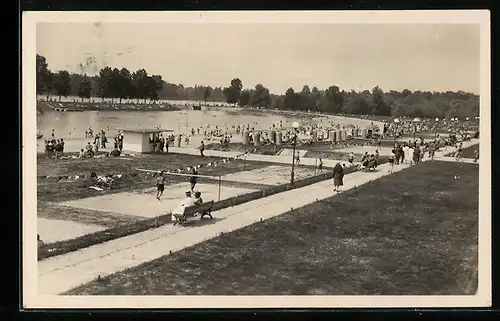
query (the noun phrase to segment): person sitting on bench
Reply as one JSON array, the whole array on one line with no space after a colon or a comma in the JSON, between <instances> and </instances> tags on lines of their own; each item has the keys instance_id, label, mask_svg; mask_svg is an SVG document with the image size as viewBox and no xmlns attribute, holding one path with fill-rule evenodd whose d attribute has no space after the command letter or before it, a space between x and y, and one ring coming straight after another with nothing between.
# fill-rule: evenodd
<instances>
[{"instance_id":1,"label":"person sitting on bench","mask_svg":"<svg viewBox=\"0 0 500 321\"><path fill-rule=\"evenodd\" d=\"M172 212L173 215L183 215L184 213L185 208L189 207L195 204L195 200L192 196L190 191L189 191L185 193L187 195Z\"/></svg>"},{"instance_id":2,"label":"person sitting on bench","mask_svg":"<svg viewBox=\"0 0 500 321\"><path fill-rule=\"evenodd\" d=\"M194 197L195 201L194 202L195 205L199 205L203 203L203 199L201 197L201 192L197 191L196 193L195 191Z\"/></svg>"},{"instance_id":3,"label":"person sitting on bench","mask_svg":"<svg viewBox=\"0 0 500 321\"><path fill-rule=\"evenodd\" d=\"M197 191L196 193L195 191L194 197L195 201L194 202L195 205L201 205L203 203L203 199L201 197L201 192ZM198 213L202 218L206 213L205 211L202 211Z\"/></svg>"}]
</instances>

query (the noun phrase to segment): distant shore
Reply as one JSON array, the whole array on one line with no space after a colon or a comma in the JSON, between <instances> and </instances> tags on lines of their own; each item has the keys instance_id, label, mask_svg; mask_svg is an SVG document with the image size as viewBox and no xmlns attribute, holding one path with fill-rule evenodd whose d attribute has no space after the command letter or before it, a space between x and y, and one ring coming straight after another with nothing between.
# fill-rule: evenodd
<instances>
[{"instance_id":1,"label":"distant shore","mask_svg":"<svg viewBox=\"0 0 500 321\"><path fill-rule=\"evenodd\" d=\"M70 102L55 102L37 101L37 111L41 112L48 111L76 112L83 111L104 111L108 110L127 111L176 111L184 109L182 107L166 104L149 104L115 103Z\"/></svg>"}]
</instances>

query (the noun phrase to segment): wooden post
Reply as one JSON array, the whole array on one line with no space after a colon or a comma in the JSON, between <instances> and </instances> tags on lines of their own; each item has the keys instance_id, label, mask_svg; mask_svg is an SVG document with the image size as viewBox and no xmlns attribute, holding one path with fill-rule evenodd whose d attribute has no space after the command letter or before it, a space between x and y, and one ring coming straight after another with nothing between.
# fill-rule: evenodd
<instances>
[{"instance_id":1,"label":"wooden post","mask_svg":"<svg viewBox=\"0 0 500 321\"><path fill-rule=\"evenodd\" d=\"M221 176L219 175L218 190L218 201L220 201L221 189Z\"/></svg>"}]
</instances>

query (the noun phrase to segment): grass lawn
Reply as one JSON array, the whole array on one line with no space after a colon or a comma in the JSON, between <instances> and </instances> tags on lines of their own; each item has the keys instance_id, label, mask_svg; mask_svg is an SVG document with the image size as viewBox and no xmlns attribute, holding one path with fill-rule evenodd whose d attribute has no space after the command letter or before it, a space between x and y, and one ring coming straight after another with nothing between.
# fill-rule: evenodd
<instances>
[{"instance_id":1,"label":"grass lawn","mask_svg":"<svg viewBox=\"0 0 500 321\"><path fill-rule=\"evenodd\" d=\"M217 157L206 157L202 160L200 156L170 153L158 155L146 155L128 159L108 157L89 159L48 159L39 154L37 161L38 176L60 176L89 175L93 170L99 174L138 174L117 180L114 188L110 190L96 191L88 187L93 185L90 179L64 180L57 182L55 178L38 178L37 187L37 216L48 219L72 221L79 223L103 226L107 229L68 240L45 244L38 249L38 260L62 254L121 237L144 231L155 226L160 226L171 221L170 216L166 215L153 219L145 219L139 216L116 214L108 212L74 208L57 204L63 201L139 189L154 186L156 180L151 176L147 176L142 172L137 172L136 168L175 170L181 167L191 166L221 160ZM269 163L239 160L234 160L227 163L221 163L216 167L204 167L199 170L199 175L222 175L269 166ZM262 189L267 186L255 186L259 184L246 183L222 182L222 186L234 186L246 188ZM187 181L188 177L167 175L167 186ZM200 178L198 182L207 182L208 178Z\"/></svg>"},{"instance_id":2,"label":"grass lawn","mask_svg":"<svg viewBox=\"0 0 500 321\"><path fill-rule=\"evenodd\" d=\"M307 295L449 295L474 294L477 286L478 202L478 167L470 164L433 161L420 164L325 200L308 205L272 219L243 228L173 254L115 274L72 290L67 294L122 295ZM456 173L460 178L454 179Z\"/></svg>"},{"instance_id":3,"label":"grass lawn","mask_svg":"<svg viewBox=\"0 0 500 321\"><path fill-rule=\"evenodd\" d=\"M47 159L42 156L37 158L37 176L80 175L89 175L93 170L98 174L139 174L136 168L174 170L183 167L192 166L222 160L218 157L202 157L195 155L191 155L170 153L166 154L147 155L126 159L114 157L107 157L88 159L69 159L61 160ZM45 202L57 202L99 195L105 193L107 194L154 186L155 178L147 177L142 173L138 175L120 179L112 190L98 192L87 187L92 185L89 180L82 179L71 181L57 181L49 179L38 179L37 188L38 204ZM197 172L201 175L215 176L266 167L273 164L263 162L236 160L226 163L221 163L216 167L203 167ZM188 181L188 177L167 175L167 185L175 184ZM199 181L206 181L206 178L200 178Z\"/></svg>"}]
</instances>

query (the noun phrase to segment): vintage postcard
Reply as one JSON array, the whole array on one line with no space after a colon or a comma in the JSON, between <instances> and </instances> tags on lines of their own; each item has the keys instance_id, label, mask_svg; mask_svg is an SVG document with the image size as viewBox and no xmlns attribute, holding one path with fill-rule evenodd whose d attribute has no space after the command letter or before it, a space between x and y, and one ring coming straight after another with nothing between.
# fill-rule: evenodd
<instances>
[{"instance_id":1,"label":"vintage postcard","mask_svg":"<svg viewBox=\"0 0 500 321\"><path fill-rule=\"evenodd\" d=\"M456 11L242 12L24 12L22 17L23 101L23 256L23 308L259 308L486 307L491 305L491 161L490 109L490 11Z\"/></svg>"}]
</instances>

